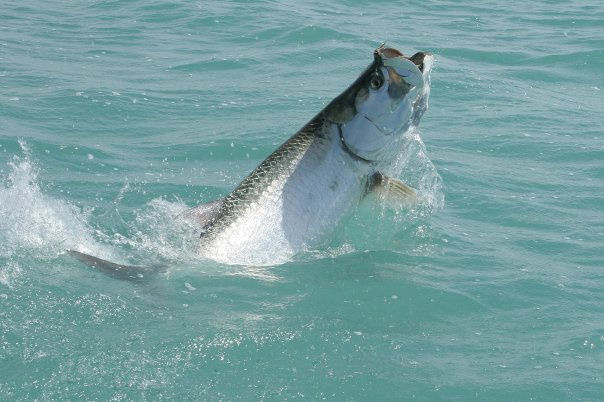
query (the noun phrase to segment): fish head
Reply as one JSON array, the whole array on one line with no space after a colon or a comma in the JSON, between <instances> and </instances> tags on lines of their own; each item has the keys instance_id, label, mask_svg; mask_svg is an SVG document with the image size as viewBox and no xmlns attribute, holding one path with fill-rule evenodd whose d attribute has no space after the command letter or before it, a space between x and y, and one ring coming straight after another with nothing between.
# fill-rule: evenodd
<instances>
[{"instance_id":1,"label":"fish head","mask_svg":"<svg viewBox=\"0 0 604 402\"><path fill-rule=\"evenodd\" d=\"M341 139L347 149L360 158L371 161L382 161L394 158L398 154L396 145L403 136L417 126L427 108L430 89L430 74L435 58L429 53L419 52L410 57L406 57L396 49L387 48L382 45L374 53L374 61L349 88L331 102L325 110L327 120L338 125Z\"/></svg>"}]
</instances>

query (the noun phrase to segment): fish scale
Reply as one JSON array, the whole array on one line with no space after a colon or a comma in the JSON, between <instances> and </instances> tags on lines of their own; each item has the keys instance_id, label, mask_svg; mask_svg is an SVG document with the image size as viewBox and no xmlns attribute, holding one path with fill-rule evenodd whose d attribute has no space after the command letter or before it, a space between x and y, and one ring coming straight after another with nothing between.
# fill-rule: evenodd
<instances>
[{"instance_id":1,"label":"fish scale","mask_svg":"<svg viewBox=\"0 0 604 402\"><path fill-rule=\"evenodd\" d=\"M237 264L270 265L285 262L298 252L319 245L361 199L369 191L389 192L399 198L412 198L416 194L402 182L383 175L379 170L388 166L400 151L401 136L415 126L426 109L432 56L421 52L407 59L399 51L381 46L374 53L374 61L349 88L331 102L314 118L268 157L225 198L196 208L198 220L204 225L198 250L201 255L224 263Z\"/></svg>"},{"instance_id":2,"label":"fish scale","mask_svg":"<svg viewBox=\"0 0 604 402\"><path fill-rule=\"evenodd\" d=\"M318 241L330 232L361 196L365 185L366 170L340 147L336 132L323 133L319 131L312 136L306 135L289 143L292 149L278 153L279 158L274 157L259 166L253 174L254 178L245 181L246 199L226 200L231 203L217 225L225 225L218 231L219 226L214 226L210 239L202 243L201 253L210 258L224 262L246 260L248 264L262 265L288 260L295 253ZM322 127L329 128L324 123Z\"/></svg>"},{"instance_id":3,"label":"fish scale","mask_svg":"<svg viewBox=\"0 0 604 402\"><path fill-rule=\"evenodd\" d=\"M429 76L433 59L432 55L420 52L409 58L397 50L382 46L374 51L374 61L347 89L330 103L299 131L270 155L225 198L201 205L181 215L200 224L202 230L197 250L200 255L228 264L251 265L271 265L285 262L298 252L320 245L329 233L333 232L346 215L368 192L376 192L404 202L415 199L415 192L399 180L384 175L381 170L390 166L402 150L404 135L413 130L426 109L429 92ZM130 270L135 277L140 267L117 264L80 252L74 252L75 257L106 272Z\"/></svg>"}]
</instances>

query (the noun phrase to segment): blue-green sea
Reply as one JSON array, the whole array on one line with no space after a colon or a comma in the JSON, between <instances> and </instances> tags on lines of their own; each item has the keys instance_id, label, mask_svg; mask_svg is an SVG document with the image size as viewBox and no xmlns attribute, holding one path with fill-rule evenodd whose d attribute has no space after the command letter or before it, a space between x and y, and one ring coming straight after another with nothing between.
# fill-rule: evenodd
<instances>
[{"instance_id":1,"label":"blue-green sea","mask_svg":"<svg viewBox=\"0 0 604 402\"><path fill-rule=\"evenodd\" d=\"M604 400L604 3L600 1L330 1L57 1L0 1L0 400L453 400ZM226 195L259 163L351 83L372 60L372 51L383 42L408 54L426 50L435 54L430 107L421 122L419 136L399 177L417 189L427 182L421 204L394 212L365 202L324 244L281 265L260 267L223 265L195 255L199 231L173 218L188 208ZM70 247L120 263L158 267L158 273L135 283L106 275L64 253Z\"/></svg>"}]
</instances>

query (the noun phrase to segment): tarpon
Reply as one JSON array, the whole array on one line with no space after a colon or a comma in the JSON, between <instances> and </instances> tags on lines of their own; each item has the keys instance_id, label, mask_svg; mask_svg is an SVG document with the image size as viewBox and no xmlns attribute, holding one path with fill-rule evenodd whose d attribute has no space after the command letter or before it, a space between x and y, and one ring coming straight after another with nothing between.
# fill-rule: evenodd
<instances>
[{"instance_id":1,"label":"tarpon","mask_svg":"<svg viewBox=\"0 0 604 402\"><path fill-rule=\"evenodd\" d=\"M380 193L391 199L413 200L415 191L398 179L386 176L383 172L403 150L405 135L415 129L427 108L430 89L430 73L434 59L431 54L421 51L408 58L397 50L383 45L374 51L372 63L346 90L334 99L303 127L263 161L227 197L190 209L184 216L200 224L202 229L197 250L200 255L223 263L250 265L271 265L284 262L299 252L316 246L323 241L364 197L371 193ZM150 271L144 267L115 264L77 251L69 251L73 256L90 265L124 278L143 278Z\"/></svg>"},{"instance_id":2,"label":"tarpon","mask_svg":"<svg viewBox=\"0 0 604 402\"><path fill-rule=\"evenodd\" d=\"M371 192L388 192L392 196L410 200L415 192L401 181L384 175L381 171L392 163L401 150L404 135L415 128L427 108L430 89L430 73L434 58L430 53L420 52L406 58L399 50L382 46L374 50L372 63L351 85L260 164L225 198L199 206L191 211L190 216L195 216L203 228L199 244L199 253L203 256L226 263L237 264L273 264L285 261L295 254L320 243L364 196Z\"/></svg>"}]
</instances>

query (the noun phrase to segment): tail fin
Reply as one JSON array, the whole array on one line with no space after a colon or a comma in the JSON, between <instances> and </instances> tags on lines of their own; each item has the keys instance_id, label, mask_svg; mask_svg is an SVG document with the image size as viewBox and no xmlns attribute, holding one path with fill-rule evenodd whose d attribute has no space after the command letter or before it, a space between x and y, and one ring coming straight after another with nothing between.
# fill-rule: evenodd
<instances>
[{"instance_id":1,"label":"tail fin","mask_svg":"<svg viewBox=\"0 0 604 402\"><path fill-rule=\"evenodd\" d=\"M155 273L156 272L152 268L141 266L131 266L118 264L74 250L67 250L67 252L83 263L99 270L115 278L119 279L139 282Z\"/></svg>"}]
</instances>

